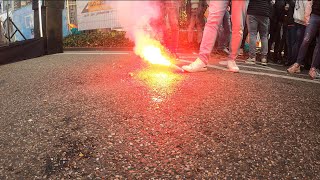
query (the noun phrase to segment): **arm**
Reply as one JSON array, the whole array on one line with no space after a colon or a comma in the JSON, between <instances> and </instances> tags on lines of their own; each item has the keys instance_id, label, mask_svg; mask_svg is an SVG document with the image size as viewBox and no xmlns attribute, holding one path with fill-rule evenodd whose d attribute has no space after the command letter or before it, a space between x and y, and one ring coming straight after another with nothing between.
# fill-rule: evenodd
<instances>
[{"instance_id":1,"label":"arm","mask_svg":"<svg viewBox=\"0 0 320 180\"><path fill-rule=\"evenodd\" d=\"M309 21L312 9L312 4L313 4L312 0L307 0L309 1L304 1L305 5L305 12L304 16L306 21L306 24L309 24Z\"/></svg>"}]
</instances>

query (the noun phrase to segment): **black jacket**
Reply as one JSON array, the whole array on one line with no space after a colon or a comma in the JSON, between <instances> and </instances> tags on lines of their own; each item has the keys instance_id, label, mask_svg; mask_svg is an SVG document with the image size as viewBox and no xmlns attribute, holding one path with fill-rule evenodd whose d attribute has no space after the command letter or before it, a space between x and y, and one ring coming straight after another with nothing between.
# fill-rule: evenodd
<instances>
[{"instance_id":1,"label":"black jacket","mask_svg":"<svg viewBox=\"0 0 320 180\"><path fill-rule=\"evenodd\" d=\"M315 14L320 16L320 0L313 0L312 10L312 14Z\"/></svg>"},{"instance_id":2,"label":"black jacket","mask_svg":"<svg viewBox=\"0 0 320 180\"><path fill-rule=\"evenodd\" d=\"M252 15L263 16L270 17L271 11L271 4L270 0L250 0L247 12L248 15Z\"/></svg>"},{"instance_id":3,"label":"black jacket","mask_svg":"<svg viewBox=\"0 0 320 180\"><path fill-rule=\"evenodd\" d=\"M294 19L293 17L295 4L295 0L286 0L286 3L289 4L289 9L286 13L286 18L285 16L286 20L284 21L286 21L288 25L290 25L294 24Z\"/></svg>"}]
</instances>

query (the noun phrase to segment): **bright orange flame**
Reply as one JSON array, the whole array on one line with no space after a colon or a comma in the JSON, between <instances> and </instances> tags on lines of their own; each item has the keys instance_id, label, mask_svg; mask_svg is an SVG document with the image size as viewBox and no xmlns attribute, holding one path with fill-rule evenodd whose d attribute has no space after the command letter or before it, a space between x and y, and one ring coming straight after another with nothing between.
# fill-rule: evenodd
<instances>
[{"instance_id":1,"label":"bright orange flame","mask_svg":"<svg viewBox=\"0 0 320 180\"><path fill-rule=\"evenodd\" d=\"M171 64L171 62L168 54L165 53L164 48L159 41L156 40L151 38L147 35L140 34L142 35L138 36L137 35L137 39L135 49L135 53L145 60L152 64L157 64L161 65L170 66Z\"/></svg>"}]
</instances>

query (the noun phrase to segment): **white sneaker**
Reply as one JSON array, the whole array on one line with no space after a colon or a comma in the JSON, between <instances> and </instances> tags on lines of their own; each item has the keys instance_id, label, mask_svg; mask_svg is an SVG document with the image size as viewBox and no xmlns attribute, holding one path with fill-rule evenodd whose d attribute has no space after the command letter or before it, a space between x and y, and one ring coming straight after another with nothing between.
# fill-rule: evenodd
<instances>
[{"instance_id":1,"label":"white sneaker","mask_svg":"<svg viewBox=\"0 0 320 180\"><path fill-rule=\"evenodd\" d=\"M256 59L255 58L251 58L249 57L245 62L248 64L256 64Z\"/></svg>"},{"instance_id":2,"label":"white sneaker","mask_svg":"<svg viewBox=\"0 0 320 180\"><path fill-rule=\"evenodd\" d=\"M207 67L205 63L201 60L198 57L195 61L188 65L182 66L182 69L188 72L198 72L207 71Z\"/></svg>"},{"instance_id":3,"label":"white sneaker","mask_svg":"<svg viewBox=\"0 0 320 180\"><path fill-rule=\"evenodd\" d=\"M265 66L267 66L267 59L266 58L262 58L261 60L261 64Z\"/></svg>"},{"instance_id":4,"label":"white sneaker","mask_svg":"<svg viewBox=\"0 0 320 180\"><path fill-rule=\"evenodd\" d=\"M237 66L235 61L233 60L228 60L227 63L228 70L232 72L239 72L239 70L238 66Z\"/></svg>"}]
</instances>

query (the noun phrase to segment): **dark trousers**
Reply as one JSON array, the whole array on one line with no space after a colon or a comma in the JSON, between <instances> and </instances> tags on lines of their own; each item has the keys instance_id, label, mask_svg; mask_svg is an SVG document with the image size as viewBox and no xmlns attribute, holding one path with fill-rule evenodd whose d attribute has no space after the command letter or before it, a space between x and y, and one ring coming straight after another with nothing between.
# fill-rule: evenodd
<instances>
[{"instance_id":1,"label":"dark trousers","mask_svg":"<svg viewBox=\"0 0 320 180\"><path fill-rule=\"evenodd\" d=\"M296 61L298 56L299 50L301 46L303 39L306 27L306 26L296 23L295 24L295 40L296 38L295 43L292 48L293 48L292 51L292 59L295 63Z\"/></svg>"},{"instance_id":2,"label":"dark trousers","mask_svg":"<svg viewBox=\"0 0 320 180\"><path fill-rule=\"evenodd\" d=\"M243 37L241 45L241 48L244 48L245 44L248 34L248 28L247 23L245 23L244 32L243 33Z\"/></svg>"},{"instance_id":3,"label":"dark trousers","mask_svg":"<svg viewBox=\"0 0 320 180\"><path fill-rule=\"evenodd\" d=\"M281 22L279 22L277 26L274 38L275 38L274 40L275 44L274 49L274 60L276 60L280 61L281 59L281 53L284 49L284 53L286 57L287 55L287 45L286 41L287 37L287 25L285 25ZM282 30L282 36L281 33L281 28Z\"/></svg>"},{"instance_id":4,"label":"dark trousers","mask_svg":"<svg viewBox=\"0 0 320 180\"><path fill-rule=\"evenodd\" d=\"M287 59L287 63L291 65L292 64L296 61L295 60L293 57L293 48L296 42L296 29L295 24L290 24L292 25L288 25L287 30L287 46L288 52Z\"/></svg>"}]
</instances>

